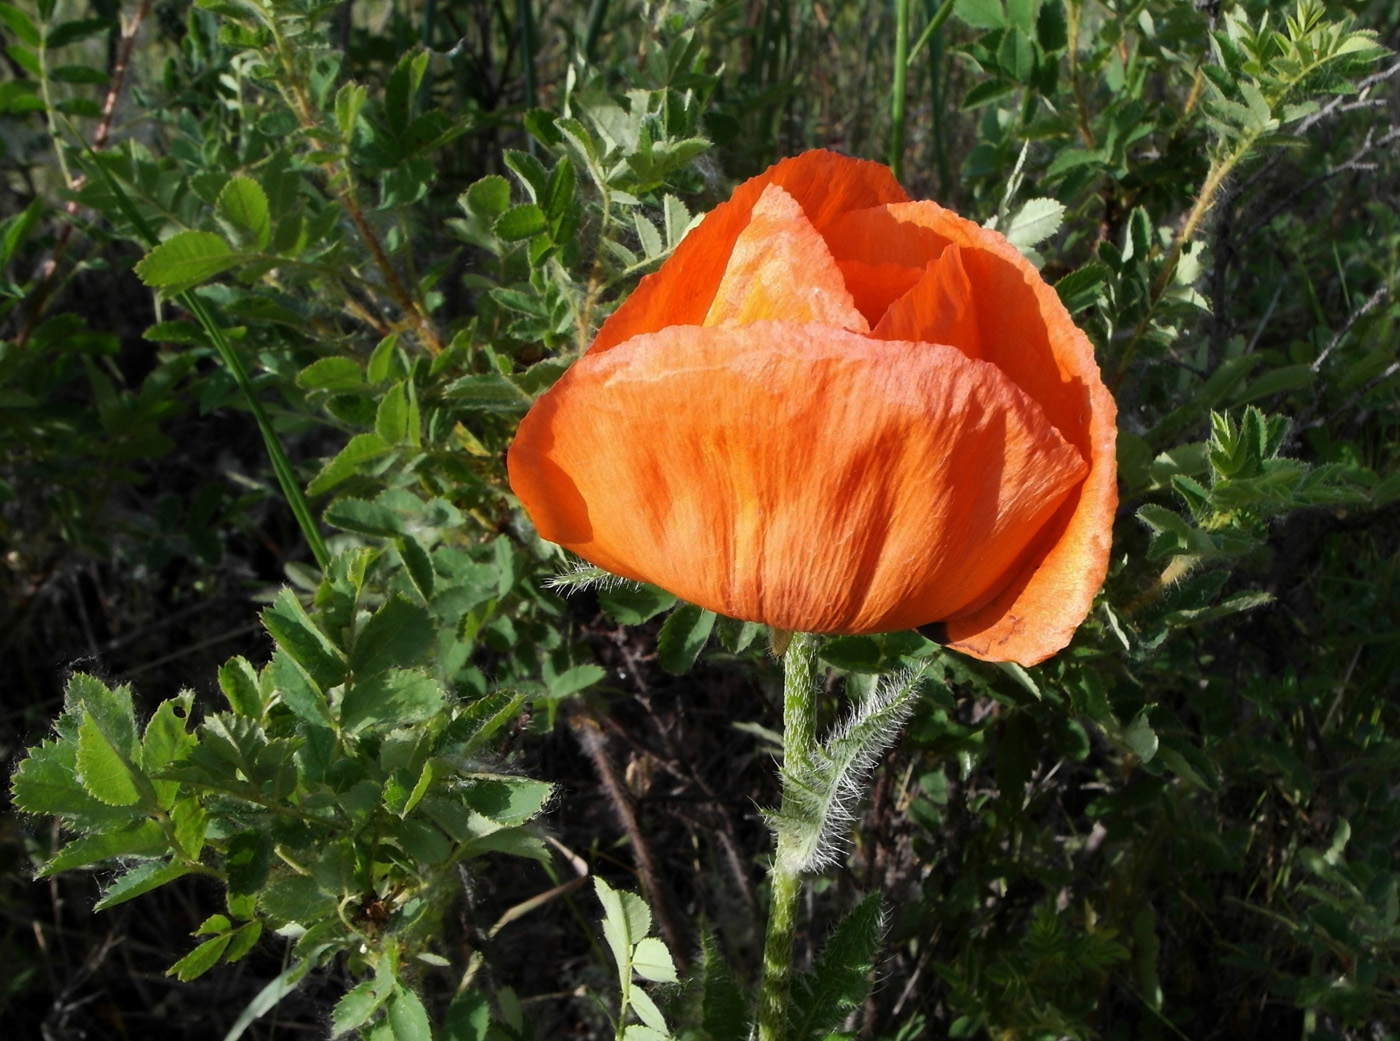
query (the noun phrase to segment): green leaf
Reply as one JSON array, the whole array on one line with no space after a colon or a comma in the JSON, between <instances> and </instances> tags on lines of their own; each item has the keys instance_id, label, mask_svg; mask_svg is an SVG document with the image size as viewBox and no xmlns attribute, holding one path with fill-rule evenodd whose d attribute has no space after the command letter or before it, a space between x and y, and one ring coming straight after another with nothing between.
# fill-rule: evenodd
<instances>
[{"instance_id":1,"label":"green leaf","mask_svg":"<svg viewBox=\"0 0 1400 1041\"><path fill-rule=\"evenodd\" d=\"M397 984L387 1005L387 1018L395 1041L432 1041L432 1033L426 1010L422 1002L412 990L401 984Z\"/></svg>"},{"instance_id":2,"label":"green leaf","mask_svg":"<svg viewBox=\"0 0 1400 1041\"><path fill-rule=\"evenodd\" d=\"M148 861L129 871L105 890L102 897L94 906L94 910L104 910L137 897L189 873L191 869L186 865L169 863L161 861Z\"/></svg>"},{"instance_id":3,"label":"green leaf","mask_svg":"<svg viewBox=\"0 0 1400 1041\"><path fill-rule=\"evenodd\" d=\"M583 690L599 682L606 677L606 670L599 666L591 664L576 666L556 675L546 675L546 684L551 698L563 698Z\"/></svg>"},{"instance_id":4,"label":"green leaf","mask_svg":"<svg viewBox=\"0 0 1400 1041\"><path fill-rule=\"evenodd\" d=\"M982 29L996 29L1003 28L1008 24L1002 0L957 0L954 11L958 18L973 28Z\"/></svg>"},{"instance_id":5,"label":"green leaf","mask_svg":"<svg viewBox=\"0 0 1400 1041\"><path fill-rule=\"evenodd\" d=\"M329 727L332 723L329 707L324 693L302 666L297 663L284 649L278 648L264 672L284 705L299 718L314 726Z\"/></svg>"},{"instance_id":6,"label":"green leaf","mask_svg":"<svg viewBox=\"0 0 1400 1041\"><path fill-rule=\"evenodd\" d=\"M327 523L344 530L379 537L393 537L403 532L403 520L395 511L377 502L371 502L361 499L347 497L335 500L325 510L323 517Z\"/></svg>"},{"instance_id":7,"label":"green leaf","mask_svg":"<svg viewBox=\"0 0 1400 1041\"><path fill-rule=\"evenodd\" d=\"M702 1027L712 1040L743 1037L747 1028L748 1010L745 995L735 980L724 958L719 952L710 929L703 929L700 936L701 952L701 987Z\"/></svg>"},{"instance_id":8,"label":"green leaf","mask_svg":"<svg viewBox=\"0 0 1400 1041\"><path fill-rule=\"evenodd\" d=\"M229 892L238 895L254 894L267 882L273 850L272 834L264 830L245 830L236 834L229 840L225 860Z\"/></svg>"},{"instance_id":9,"label":"green leaf","mask_svg":"<svg viewBox=\"0 0 1400 1041\"><path fill-rule=\"evenodd\" d=\"M545 214L541 207L533 202L515 206L500 216L493 225L493 230L498 237L505 241L516 241L530 238L547 230L548 224Z\"/></svg>"},{"instance_id":10,"label":"green leaf","mask_svg":"<svg viewBox=\"0 0 1400 1041\"><path fill-rule=\"evenodd\" d=\"M1052 237L1060 227L1065 211L1064 205L1057 200L1048 198L1034 198L1026 201L1017 212L1010 216L1002 232L1011 243L1024 252Z\"/></svg>"},{"instance_id":11,"label":"green leaf","mask_svg":"<svg viewBox=\"0 0 1400 1041\"><path fill-rule=\"evenodd\" d=\"M615 890L599 876L594 876L595 892L603 908L602 928L605 940L612 952L624 987L630 984L630 963L632 948L637 939L643 938L650 929L650 917L644 903L630 917L624 898L630 896L635 900L639 899L633 895ZM633 929L633 922L643 926L638 930Z\"/></svg>"},{"instance_id":12,"label":"green leaf","mask_svg":"<svg viewBox=\"0 0 1400 1041\"><path fill-rule=\"evenodd\" d=\"M434 643L435 633L431 617L426 609L396 593L380 607L375 613L356 633L350 656L350 666L359 682L376 673L397 667L408 667L418 664Z\"/></svg>"},{"instance_id":13,"label":"green leaf","mask_svg":"<svg viewBox=\"0 0 1400 1041\"><path fill-rule=\"evenodd\" d=\"M108 806L90 796L79 781L76 757L77 745L75 740L66 739L45 742L29 750L28 756L20 763L13 779L11 793L15 806L23 812L34 814L54 814L86 827L111 826L131 819L132 811Z\"/></svg>"},{"instance_id":14,"label":"green leaf","mask_svg":"<svg viewBox=\"0 0 1400 1041\"><path fill-rule=\"evenodd\" d=\"M38 877L47 877L63 871L94 865L120 857L136 857L149 858L165 852L168 847L164 831L155 820L148 818L132 822L124 827L111 829L86 836L68 843L38 871Z\"/></svg>"},{"instance_id":15,"label":"green leaf","mask_svg":"<svg viewBox=\"0 0 1400 1041\"><path fill-rule=\"evenodd\" d=\"M65 22L49 30L46 35L45 44L49 49L56 49L110 30L114 28L114 22L108 18L93 18Z\"/></svg>"},{"instance_id":16,"label":"green leaf","mask_svg":"<svg viewBox=\"0 0 1400 1041\"><path fill-rule=\"evenodd\" d=\"M630 1007L637 1015L647 1029L657 1032L658 1036L666 1038L670 1035L663 1014L652 998L639 986L632 986L629 991ZM624 1037L633 1036L625 1033Z\"/></svg>"},{"instance_id":17,"label":"green leaf","mask_svg":"<svg viewBox=\"0 0 1400 1041\"><path fill-rule=\"evenodd\" d=\"M443 1041L486 1041L491 1020L489 999L478 990L468 990L456 996L445 1014L442 1025Z\"/></svg>"},{"instance_id":18,"label":"green leaf","mask_svg":"<svg viewBox=\"0 0 1400 1041\"><path fill-rule=\"evenodd\" d=\"M663 941L655 937L645 937L636 943L632 958L633 970L645 979L655 982L677 982L676 968L672 956Z\"/></svg>"},{"instance_id":19,"label":"green leaf","mask_svg":"<svg viewBox=\"0 0 1400 1041\"><path fill-rule=\"evenodd\" d=\"M218 196L215 209L217 216L239 231L247 234L260 250L265 249L269 241L271 230L268 199L261 185L247 176L239 175L230 179Z\"/></svg>"},{"instance_id":20,"label":"green leaf","mask_svg":"<svg viewBox=\"0 0 1400 1041\"><path fill-rule=\"evenodd\" d=\"M307 487L308 495L318 495L330 490L357 472L360 466L387 454L393 450L377 433L370 432L354 436L343 450L327 463Z\"/></svg>"},{"instance_id":21,"label":"green leaf","mask_svg":"<svg viewBox=\"0 0 1400 1041\"><path fill-rule=\"evenodd\" d=\"M37 49L41 43L42 37L38 28L28 15L10 3L0 3L0 21L9 27L15 38L29 47Z\"/></svg>"},{"instance_id":22,"label":"green leaf","mask_svg":"<svg viewBox=\"0 0 1400 1041\"><path fill-rule=\"evenodd\" d=\"M693 666L706 643L714 626L716 617L714 613L690 604L681 604L666 620L658 636L657 650L659 662L665 670L674 674L684 674Z\"/></svg>"},{"instance_id":23,"label":"green leaf","mask_svg":"<svg viewBox=\"0 0 1400 1041\"><path fill-rule=\"evenodd\" d=\"M187 982L202 975L214 966L224 953L232 938L231 934L224 933L202 943L168 969L166 974L176 976L181 982Z\"/></svg>"},{"instance_id":24,"label":"green leaf","mask_svg":"<svg viewBox=\"0 0 1400 1041\"><path fill-rule=\"evenodd\" d=\"M628 583L613 589L603 589L598 594L598 604L618 623L625 625L639 625L676 605L676 597L654 585L632 585Z\"/></svg>"},{"instance_id":25,"label":"green leaf","mask_svg":"<svg viewBox=\"0 0 1400 1041\"><path fill-rule=\"evenodd\" d=\"M262 621L279 646L302 667L323 691L337 685L345 678L346 664L340 652L319 629L290 589L282 588L272 606L261 612Z\"/></svg>"},{"instance_id":26,"label":"green leaf","mask_svg":"<svg viewBox=\"0 0 1400 1041\"><path fill-rule=\"evenodd\" d=\"M403 534L395 540L396 547L414 586L425 601L430 601L433 597L435 585L435 574L430 556L420 542L413 535Z\"/></svg>"},{"instance_id":27,"label":"green leaf","mask_svg":"<svg viewBox=\"0 0 1400 1041\"><path fill-rule=\"evenodd\" d=\"M141 760L144 771L154 777L185 756L188 751L197 745L197 739L186 730L193 699L193 692L185 691L176 698L167 700L159 706L146 727L142 745ZM172 805L179 787L177 782L153 779L151 783L157 794L161 808L168 811Z\"/></svg>"},{"instance_id":28,"label":"green leaf","mask_svg":"<svg viewBox=\"0 0 1400 1041\"><path fill-rule=\"evenodd\" d=\"M234 712L238 715L259 720L263 711L262 696L256 675L250 663L244 657L236 656L225 663L218 671L218 682Z\"/></svg>"},{"instance_id":29,"label":"green leaf","mask_svg":"<svg viewBox=\"0 0 1400 1041\"><path fill-rule=\"evenodd\" d=\"M1065 307L1071 314L1075 314L1097 302L1100 290L1111 273L1106 265L1097 261L1092 261L1060 279L1055 285L1056 291Z\"/></svg>"},{"instance_id":30,"label":"green leaf","mask_svg":"<svg viewBox=\"0 0 1400 1041\"><path fill-rule=\"evenodd\" d=\"M337 355L321 358L307 366L297 374L296 382L299 387L310 390L324 390L346 392L368 392L368 386L360 364L352 358Z\"/></svg>"},{"instance_id":31,"label":"green leaf","mask_svg":"<svg viewBox=\"0 0 1400 1041\"><path fill-rule=\"evenodd\" d=\"M135 271L146 285L164 290L168 295L175 295L211 279L216 275L237 265L241 259L220 235L203 231L183 231L152 249L135 267Z\"/></svg>"},{"instance_id":32,"label":"green leaf","mask_svg":"<svg viewBox=\"0 0 1400 1041\"><path fill-rule=\"evenodd\" d=\"M142 794L135 775L136 768L116 747L91 713L85 713L79 726L78 737L77 766L81 782L92 797L110 806L130 806L140 802Z\"/></svg>"},{"instance_id":33,"label":"green leaf","mask_svg":"<svg viewBox=\"0 0 1400 1041\"><path fill-rule=\"evenodd\" d=\"M332 1013L332 1037L338 1037L365 1024L384 1003L391 992L380 987L375 980L367 980L346 993L337 1003Z\"/></svg>"},{"instance_id":34,"label":"green leaf","mask_svg":"<svg viewBox=\"0 0 1400 1041\"><path fill-rule=\"evenodd\" d=\"M510 207L511 192L509 182L501 175L489 175L473 183L460 198L460 204L465 211L493 219L505 213Z\"/></svg>"},{"instance_id":35,"label":"green leaf","mask_svg":"<svg viewBox=\"0 0 1400 1041\"><path fill-rule=\"evenodd\" d=\"M794 981L788 1035L795 1039L821 1038L838 1026L848 1013L863 1003L870 988L875 956L883 934L883 916L879 894L872 894L860 902L833 932L810 974L804 974Z\"/></svg>"},{"instance_id":36,"label":"green leaf","mask_svg":"<svg viewBox=\"0 0 1400 1041\"><path fill-rule=\"evenodd\" d=\"M347 145L353 140L360 114L368 98L368 88L356 83L347 82L337 92L334 103L334 109L336 124Z\"/></svg>"},{"instance_id":37,"label":"green leaf","mask_svg":"<svg viewBox=\"0 0 1400 1041\"><path fill-rule=\"evenodd\" d=\"M445 693L438 681L423 673L409 670L394 670L377 674L356 682L346 694L341 706L341 726L352 732L367 726L395 726L431 718L445 703Z\"/></svg>"}]
</instances>

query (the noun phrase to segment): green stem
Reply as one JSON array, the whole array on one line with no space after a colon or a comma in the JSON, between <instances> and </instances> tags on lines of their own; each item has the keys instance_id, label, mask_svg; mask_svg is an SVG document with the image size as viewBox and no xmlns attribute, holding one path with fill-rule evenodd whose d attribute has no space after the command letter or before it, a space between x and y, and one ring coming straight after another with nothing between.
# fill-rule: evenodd
<instances>
[{"instance_id":1,"label":"green stem","mask_svg":"<svg viewBox=\"0 0 1400 1041\"><path fill-rule=\"evenodd\" d=\"M765 948L759 1012L759 1041L783 1041L786 1035L791 975L792 950L802 881L794 849L797 837L780 828L772 871L770 909ZM800 772L792 768L811 759L816 743L816 675L818 638L810 634L794 633L784 655L784 758L782 808L789 811L792 797L786 777Z\"/></svg>"},{"instance_id":2,"label":"green stem","mask_svg":"<svg viewBox=\"0 0 1400 1041\"><path fill-rule=\"evenodd\" d=\"M905 116L906 86L909 52L909 0L894 0L895 22L895 44L893 78L891 93L891 133L889 166L896 180L902 179L902 170L905 134Z\"/></svg>"}]
</instances>

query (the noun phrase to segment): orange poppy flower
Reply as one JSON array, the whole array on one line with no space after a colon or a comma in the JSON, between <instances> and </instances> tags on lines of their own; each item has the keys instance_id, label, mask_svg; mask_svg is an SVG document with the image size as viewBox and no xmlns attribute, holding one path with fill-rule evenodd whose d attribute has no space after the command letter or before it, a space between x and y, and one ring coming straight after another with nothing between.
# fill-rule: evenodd
<instances>
[{"instance_id":1,"label":"orange poppy flower","mask_svg":"<svg viewBox=\"0 0 1400 1041\"><path fill-rule=\"evenodd\" d=\"M590 349L526 415L508 457L510 483L543 537L620 576L651 583L714 612L787 630L823 633L874 633L939 623L947 644L980 659L1034 664L1067 645L1106 573L1115 506L1115 410L1085 337L1037 271L1006 239L929 202L911 202L885 166L815 150L780 163L741 186L706 218L605 323Z\"/></svg>"}]
</instances>

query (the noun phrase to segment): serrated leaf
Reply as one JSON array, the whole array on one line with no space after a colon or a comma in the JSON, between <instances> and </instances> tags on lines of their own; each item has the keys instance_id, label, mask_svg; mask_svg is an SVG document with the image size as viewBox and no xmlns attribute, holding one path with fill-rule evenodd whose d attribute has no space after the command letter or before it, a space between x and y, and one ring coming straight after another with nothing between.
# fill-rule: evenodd
<instances>
[{"instance_id":1,"label":"serrated leaf","mask_svg":"<svg viewBox=\"0 0 1400 1041\"><path fill-rule=\"evenodd\" d=\"M387 1017L394 1041L432 1041L431 1027L426 1010L422 1002L414 992L402 984L397 984L387 1005Z\"/></svg>"},{"instance_id":2,"label":"serrated leaf","mask_svg":"<svg viewBox=\"0 0 1400 1041\"><path fill-rule=\"evenodd\" d=\"M111 806L131 806L140 802L142 793L134 774L136 768L117 749L91 713L85 713L78 729L77 767L79 778L89 794L99 801Z\"/></svg>"},{"instance_id":3,"label":"serrated leaf","mask_svg":"<svg viewBox=\"0 0 1400 1041\"><path fill-rule=\"evenodd\" d=\"M147 818L116 828L85 836L68 843L37 872L40 878L81 867L86 867L121 857L152 857L168 850L164 831L155 820Z\"/></svg>"},{"instance_id":4,"label":"serrated leaf","mask_svg":"<svg viewBox=\"0 0 1400 1041\"><path fill-rule=\"evenodd\" d=\"M262 695L256 674L249 662L241 656L235 656L218 669L218 682L234 712L238 715L254 719L260 718L263 710Z\"/></svg>"},{"instance_id":5,"label":"serrated leaf","mask_svg":"<svg viewBox=\"0 0 1400 1041\"><path fill-rule=\"evenodd\" d=\"M615 890L599 876L594 877L595 892L603 908L602 928L605 940L611 950L624 986L630 985L626 975L630 970L629 964L633 942L630 933L627 914L622 903L622 894Z\"/></svg>"},{"instance_id":6,"label":"serrated leaf","mask_svg":"<svg viewBox=\"0 0 1400 1041\"><path fill-rule=\"evenodd\" d=\"M714 613L690 604L681 604L666 620L658 636L657 649L658 660L665 670L674 674L684 674L692 667L703 649L713 629L716 617Z\"/></svg>"},{"instance_id":7,"label":"serrated leaf","mask_svg":"<svg viewBox=\"0 0 1400 1041\"><path fill-rule=\"evenodd\" d=\"M323 690L336 686L345 678L347 666L340 652L319 629L291 590L284 587L278 594L273 605L261 613L263 623L280 647L298 664L304 668L313 681Z\"/></svg>"},{"instance_id":8,"label":"serrated leaf","mask_svg":"<svg viewBox=\"0 0 1400 1041\"><path fill-rule=\"evenodd\" d=\"M141 758L143 770L154 778L151 782L161 807L168 811L172 805L179 787L177 782L154 779L159 774L181 758L198 743L196 738L186 730L193 699L193 693L185 690L177 698L164 701L152 716L145 730L142 745Z\"/></svg>"},{"instance_id":9,"label":"serrated leaf","mask_svg":"<svg viewBox=\"0 0 1400 1041\"><path fill-rule=\"evenodd\" d=\"M232 938L230 934L222 934L202 943L168 969L166 974L176 976L181 982L187 982L202 975L214 966L227 948Z\"/></svg>"},{"instance_id":10,"label":"serrated leaf","mask_svg":"<svg viewBox=\"0 0 1400 1041\"><path fill-rule=\"evenodd\" d=\"M341 725L347 730L353 732L366 726L397 726L430 718L445 705L445 694L440 682L423 673L405 669L378 673L363 680L357 680L345 696L341 706Z\"/></svg>"},{"instance_id":11,"label":"serrated leaf","mask_svg":"<svg viewBox=\"0 0 1400 1041\"><path fill-rule=\"evenodd\" d=\"M547 677L547 686L551 698L563 698L588 688L606 677L606 670L599 666L591 664L586 664L571 668L562 673Z\"/></svg>"},{"instance_id":12,"label":"serrated leaf","mask_svg":"<svg viewBox=\"0 0 1400 1041\"><path fill-rule=\"evenodd\" d=\"M1100 289L1109 278L1110 271L1107 265L1097 261L1093 261L1065 276L1055 283L1055 290L1068 311L1073 314L1095 303L1098 297Z\"/></svg>"},{"instance_id":13,"label":"serrated leaf","mask_svg":"<svg viewBox=\"0 0 1400 1041\"><path fill-rule=\"evenodd\" d=\"M133 811L108 806L89 795L78 780L76 740L66 739L46 742L28 750L28 755L19 765L12 782L11 796L17 809L30 814L54 814L87 827L111 826L129 820Z\"/></svg>"},{"instance_id":14,"label":"serrated leaf","mask_svg":"<svg viewBox=\"0 0 1400 1041\"><path fill-rule=\"evenodd\" d=\"M471 185L458 200L464 211L493 219L505 213L510 207L511 192L509 182L502 176L493 174L482 178Z\"/></svg>"},{"instance_id":15,"label":"serrated leaf","mask_svg":"<svg viewBox=\"0 0 1400 1041\"><path fill-rule=\"evenodd\" d=\"M677 982L676 969L673 958L663 941L655 937L645 937L636 943L632 957L633 970L645 979L655 982Z\"/></svg>"},{"instance_id":16,"label":"serrated leaf","mask_svg":"<svg viewBox=\"0 0 1400 1041\"><path fill-rule=\"evenodd\" d=\"M324 693L307 672L284 650L279 648L274 654L265 672L281 702L299 718L315 726L328 728L331 724L330 710Z\"/></svg>"},{"instance_id":17,"label":"serrated leaf","mask_svg":"<svg viewBox=\"0 0 1400 1041\"><path fill-rule=\"evenodd\" d=\"M248 235L260 250L265 249L270 238L271 228L267 195L261 185L246 175L239 175L230 179L218 196L215 209L216 215L240 231Z\"/></svg>"},{"instance_id":18,"label":"serrated leaf","mask_svg":"<svg viewBox=\"0 0 1400 1041\"><path fill-rule=\"evenodd\" d=\"M392 668L401 668L417 665L434 643L435 633L431 617L426 609L395 593L357 630L350 654L350 666L359 682L374 674Z\"/></svg>"},{"instance_id":19,"label":"serrated leaf","mask_svg":"<svg viewBox=\"0 0 1400 1041\"><path fill-rule=\"evenodd\" d=\"M1063 219L1065 208L1058 200L1047 198L1035 198L1027 201L1009 218L1002 232L1011 243L1024 252L1047 240L1057 232Z\"/></svg>"},{"instance_id":20,"label":"serrated leaf","mask_svg":"<svg viewBox=\"0 0 1400 1041\"><path fill-rule=\"evenodd\" d=\"M388 995L372 979L361 983L345 994L337 1003L332 1012L332 1037L338 1037L365 1024L384 1003Z\"/></svg>"},{"instance_id":21,"label":"serrated leaf","mask_svg":"<svg viewBox=\"0 0 1400 1041\"><path fill-rule=\"evenodd\" d=\"M394 449L376 433L370 432L357 435L351 439L344 449L329 461L307 487L308 495L318 495L330 490L354 474L364 464L390 453Z\"/></svg>"},{"instance_id":22,"label":"serrated leaf","mask_svg":"<svg viewBox=\"0 0 1400 1041\"><path fill-rule=\"evenodd\" d=\"M101 898L94 906L94 910L104 910L132 899L190 873L190 868L182 864L173 864L161 861L150 861L133 868L105 890Z\"/></svg>"},{"instance_id":23,"label":"serrated leaf","mask_svg":"<svg viewBox=\"0 0 1400 1041\"><path fill-rule=\"evenodd\" d=\"M665 250L660 234L653 223L639 212L633 211L633 223L639 238L645 257L652 258L661 255Z\"/></svg>"},{"instance_id":24,"label":"serrated leaf","mask_svg":"<svg viewBox=\"0 0 1400 1041\"><path fill-rule=\"evenodd\" d=\"M304 389L349 392L367 392L368 386L360 364L352 358L341 356L328 356L317 360L301 370L296 377L296 385Z\"/></svg>"},{"instance_id":25,"label":"serrated leaf","mask_svg":"<svg viewBox=\"0 0 1400 1041\"><path fill-rule=\"evenodd\" d=\"M670 1034L645 1024L630 1024L625 1029L622 1036L622 1041L673 1041Z\"/></svg>"},{"instance_id":26,"label":"serrated leaf","mask_svg":"<svg viewBox=\"0 0 1400 1041\"><path fill-rule=\"evenodd\" d=\"M633 985L629 990L630 1007L642 1021L645 1026L660 1033L664 1036L668 1033L668 1028L663 1014L652 998L641 987Z\"/></svg>"},{"instance_id":27,"label":"serrated leaf","mask_svg":"<svg viewBox=\"0 0 1400 1041\"><path fill-rule=\"evenodd\" d=\"M379 503L348 497L335 500L325 510L323 517L327 523L344 530L379 537L393 537L402 533L404 521L395 511Z\"/></svg>"},{"instance_id":28,"label":"serrated leaf","mask_svg":"<svg viewBox=\"0 0 1400 1041\"><path fill-rule=\"evenodd\" d=\"M540 206L533 202L518 205L506 211L493 223L493 231L503 241L517 241L530 238L547 230L548 226L546 215Z\"/></svg>"},{"instance_id":29,"label":"serrated leaf","mask_svg":"<svg viewBox=\"0 0 1400 1041\"><path fill-rule=\"evenodd\" d=\"M177 234L154 248L133 269L146 285L163 290L172 295L196 286L237 265L241 259L221 236L210 232L189 230Z\"/></svg>"}]
</instances>

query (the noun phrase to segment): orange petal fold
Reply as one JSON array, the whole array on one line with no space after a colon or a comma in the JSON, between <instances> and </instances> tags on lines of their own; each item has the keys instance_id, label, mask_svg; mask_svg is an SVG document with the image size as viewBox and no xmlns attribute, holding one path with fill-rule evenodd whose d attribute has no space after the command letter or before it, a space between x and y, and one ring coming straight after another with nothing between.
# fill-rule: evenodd
<instances>
[{"instance_id":1,"label":"orange petal fold","mask_svg":"<svg viewBox=\"0 0 1400 1041\"><path fill-rule=\"evenodd\" d=\"M685 599L732 617L805 631L855 633L888 631L975 613L995 598L1044 525L1085 478L1086 465L1030 398L991 366L945 346L882 340L810 323L760 322L736 328L671 327L582 358L529 412L509 453L510 480L542 536L621 576L653 582Z\"/></svg>"},{"instance_id":2,"label":"orange petal fold","mask_svg":"<svg viewBox=\"0 0 1400 1041\"><path fill-rule=\"evenodd\" d=\"M841 272L823 240L792 196L778 185L768 185L753 208L748 226L740 233L732 249L730 259L703 324L737 326L765 320L810 322L867 333L870 325L856 308Z\"/></svg>"},{"instance_id":3,"label":"orange petal fold","mask_svg":"<svg viewBox=\"0 0 1400 1041\"><path fill-rule=\"evenodd\" d=\"M1006 587L985 606L947 621L949 644L978 658L1034 664L1064 647L1088 612L1107 571L1116 498L1116 406L1102 380L1089 340L1075 325L1053 289L1026 258L1003 237L928 201L887 206L890 216L959 246L970 285L984 358L1035 401L1053 425L1089 464L1089 473L1036 540Z\"/></svg>"},{"instance_id":4,"label":"orange petal fold","mask_svg":"<svg viewBox=\"0 0 1400 1041\"><path fill-rule=\"evenodd\" d=\"M603 352L638 334L673 325L702 325L728 264L733 245L748 223L752 209L769 183L779 185L796 200L822 237L846 212L909 200L887 167L877 163L850 159L829 151L815 150L784 160L737 188L729 200L716 207L686 236L660 270L642 279L635 290L604 324L588 351Z\"/></svg>"}]
</instances>

